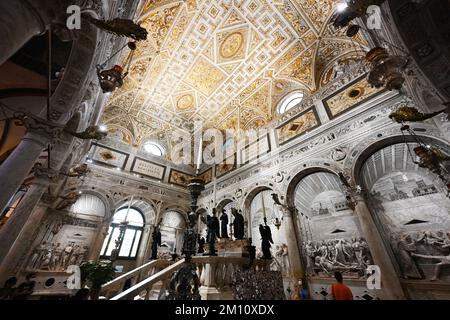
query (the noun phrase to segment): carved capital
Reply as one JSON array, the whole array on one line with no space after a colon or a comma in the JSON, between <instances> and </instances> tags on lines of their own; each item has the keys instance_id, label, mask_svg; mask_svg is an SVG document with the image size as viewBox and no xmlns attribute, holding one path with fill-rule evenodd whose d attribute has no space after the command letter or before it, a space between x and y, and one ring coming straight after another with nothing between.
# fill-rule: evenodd
<instances>
[{"instance_id":1,"label":"carved capital","mask_svg":"<svg viewBox=\"0 0 450 320\"><path fill-rule=\"evenodd\" d=\"M43 180L47 180L48 182L55 183L57 182L59 176L57 171L53 169L41 166L43 165L39 163L33 167L33 171L36 178Z\"/></svg>"},{"instance_id":2,"label":"carved capital","mask_svg":"<svg viewBox=\"0 0 450 320\"><path fill-rule=\"evenodd\" d=\"M51 205L56 201L57 197L48 193L44 193L41 199L42 202L48 205Z\"/></svg>"},{"instance_id":3,"label":"carved capital","mask_svg":"<svg viewBox=\"0 0 450 320\"><path fill-rule=\"evenodd\" d=\"M15 113L14 117L16 121L16 125L23 126L31 133L34 133L48 137L51 140L57 140L62 135L63 129L56 125L47 123L44 119L35 118L28 116L24 113Z\"/></svg>"}]
</instances>

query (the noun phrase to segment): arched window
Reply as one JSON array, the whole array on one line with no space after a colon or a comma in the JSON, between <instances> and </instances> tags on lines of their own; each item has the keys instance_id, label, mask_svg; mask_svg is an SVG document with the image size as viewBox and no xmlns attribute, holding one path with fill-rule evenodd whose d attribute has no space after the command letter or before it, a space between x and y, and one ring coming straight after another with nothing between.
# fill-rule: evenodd
<instances>
[{"instance_id":1,"label":"arched window","mask_svg":"<svg viewBox=\"0 0 450 320\"><path fill-rule=\"evenodd\" d=\"M165 151L163 147L159 144L155 142L149 141L145 143L144 143L143 147L146 152L154 156L156 156L160 157L164 155Z\"/></svg>"},{"instance_id":2,"label":"arched window","mask_svg":"<svg viewBox=\"0 0 450 320\"><path fill-rule=\"evenodd\" d=\"M304 96L304 93L300 91L296 91L289 94L283 99L279 105L278 110L278 114L282 114L286 112L294 107L302 101Z\"/></svg>"},{"instance_id":3,"label":"arched window","mask_svg":"<svg viewBox=\"0 0 450 320\"><path fill-rule=\"evenodd\" d=\"M116 240L118 239L120 232L120 224L126 220L127 224L122 243L120 247L119 254L119 259L132 259L136 258L139 247L144 225L144 218L141 212L134 208L122 207L114 214L112 222L108 232L108 235L105 240L101 252L101 257L110 257L113 249L116 247Z\"/></svg>"}]
</instances>

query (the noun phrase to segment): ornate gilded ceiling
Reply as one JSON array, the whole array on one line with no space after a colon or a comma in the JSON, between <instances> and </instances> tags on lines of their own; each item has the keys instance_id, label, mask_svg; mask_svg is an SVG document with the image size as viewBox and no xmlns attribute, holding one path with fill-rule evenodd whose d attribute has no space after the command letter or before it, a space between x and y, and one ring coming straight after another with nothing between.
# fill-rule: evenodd
<instances>
[{"instance_id":1,"label":"ornate gilded ceiling","mask_svg":"<svg viewBox=\"0 0 450 320\"><path fill-rule=\"evenodd\" d=\"M137 146L147 139L157 139L167 145L168 134L176 127L192 133L194 121L203 121L206 127L245 129L264 126L276 116L276 105L285 95L294 90L303 90L307 94L315 91L330 78L333 65L337 60L343 60L358 56L357 52L368 45L363 38L352 41L342 33L333 31L328 22L339 0L233 0L216 1L204 0L170 1L148 0L142 5L141 24L150 32L147 42L140 42L133 65L123 87L114 93L107 105L103 121L111 128L119 129L125 140Z\"/></svg>"}]
</instances>

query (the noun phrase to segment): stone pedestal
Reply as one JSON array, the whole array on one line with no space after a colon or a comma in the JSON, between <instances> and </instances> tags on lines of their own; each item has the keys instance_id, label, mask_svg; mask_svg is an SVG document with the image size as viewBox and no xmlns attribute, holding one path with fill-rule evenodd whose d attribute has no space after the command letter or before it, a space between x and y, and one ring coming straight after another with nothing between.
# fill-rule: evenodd
<instances>
[{"instance_id":1,"label":"stone pedestal","mask_svg":"<svg viewBox=\"0 0 450 320\"><path fill-rule=\"evenodd\" d=\"M221 299L222 294L218 291L216 287L210 287L202 286L199 288L199 292L202 300L221 300L222 298Z\"/></svg>"},{"instance_id":2,"label":"stone pedestal","mask_svg":"<svg viewBox=\"0 0 450 320\"><path fill-rule=\"evenodd\" d=\"M220 293L217 288L216 285L216 264L214 263L208 263L204 266L202 278L203 276L204 278L204 285L199 288L199 292L201 296L202 300L219 300L220 298Z\"/></svg>"},{"instance_id":3,"label":"stone pedestal","mask_svg":"<svg viewBox=\"0 0 450 320\"><path fill-rule=\"evenodd\" d=\"M241 240L232 240L228 238L221 238L216 242L215 247L217 252L216 252L218 256L235 257L243 257L247 256L247 250L246 248L249 244L249 240L245 239ZM209 248L207 243L205 246L205 252L207 252Z\"/></svg>"}]
</instances>

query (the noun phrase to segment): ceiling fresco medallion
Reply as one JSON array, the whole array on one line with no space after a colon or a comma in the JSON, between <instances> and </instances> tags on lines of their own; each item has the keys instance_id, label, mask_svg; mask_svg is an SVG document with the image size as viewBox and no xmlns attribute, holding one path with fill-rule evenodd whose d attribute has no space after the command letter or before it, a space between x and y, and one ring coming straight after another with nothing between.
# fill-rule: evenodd
<instances>
[{"instance_id":1,"label":"ceiling fresco medallion","mask_svg":"<svg viewBox=\"0 0 450 320\"><path fill-rule=\"evenodd\" d=\"M203 120L206 126L221 128L233 127L250 128L266 125L277 117L276 105L289 92L300 90L307 95L316 91L336 74L332 65L358 48L368 47L366 39L357 36L355 45L343 34L331 29L328 23L341 0L283 0L277 1L259 0L211 1L187 1L146 0L136 20L149 29L149 38L137 48L135 63L131 69L126 83L111 96L105 110L103 122L109 126L114 126L131 135L131 140L136 144L161 132L168 138L174 129L184 130L187 134L192 133L195 120ZM362 99L356 96L352 102Z\"/></svg>"},{"instance_id":2,"label":"ceiling fresco medallion","mask_svg":"<svg viewBox=\"0 0 450 320\"><path fill-rule=\"evenodd\" d=\"M241 56L243 53L244 36L242 32L233 32L225 37L225 38L221 43L219 53L220 51L220 56L224 59L228 59L232 58L236 56Z\"/></svg>"},{"instance_id":3,"label":"ceiling fresco medallion","mask_svg":"<svg viewBox=\"0 0 450 320\"><path fill-rule=\"evenodd\" d=\"M179 97L176 105L179 110L185 110L193 108L195 100L192 94L185 94Z\"/></svg>"}]
</instances>

